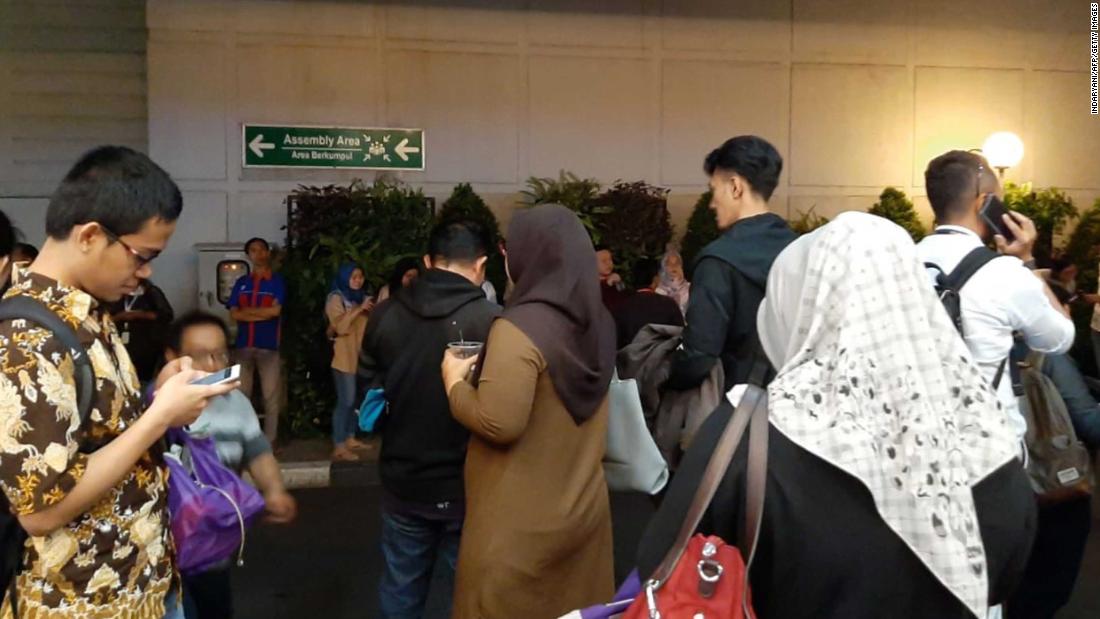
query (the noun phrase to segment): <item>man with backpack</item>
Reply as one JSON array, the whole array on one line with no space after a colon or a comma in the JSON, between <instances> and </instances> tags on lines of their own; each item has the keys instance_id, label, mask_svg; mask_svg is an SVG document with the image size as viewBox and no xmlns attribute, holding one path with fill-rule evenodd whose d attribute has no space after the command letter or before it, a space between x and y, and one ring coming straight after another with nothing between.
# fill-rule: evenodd
<instances>
[{"instance_id":1,"label":"man with backpack","mask_svg":"<svg viewBox=\"0 0 1100 619\"><path fill-rule=\"evenodd\" d=\"M1074 326L1068 314L1041 278L1032 272L1035 266L1032 250L1037 235L1034 224L1022 214L1013 212L994 224L1010 231L1015 237L1010 243L983 218L983 208L1002 191L999 182L989 163L981 155L964 151L951 151L932 160L925 171L927 194L937 222L936 231L917 244L918 256L928 266L948 310L989 383L993 386L1022 443L1027 429L1009 378L1009 355L1013 345L1013 333L1017 331L1031 350L1046 354L1066 353L1074 341ZM995 241L999 255L985 246Z\"/></svg>"},{"instance_id":2,"label":"man with backpack","mask_svg":"<svg viewBox=\"0 0 1100 619\"><path fill-rule=\"evenodd\" d=\"M130 293L153 273L149 263L166 247L182 208L181 192L167 174L147 157L126 147L99 147L83 156L60 183L46 210L47 242L30 268L17 267L0 309L0 486L6 501L0 519L0 554L3 561L4 616L53 618L68 617L110 617L118 619L181 617L169 524L167 474L159 442L168 428L185 426L199 417L209 398L231 392L235 382L214 386L189 384L206 374L193 369L187 357L169 364L159 376L155 401L143 408L138 377L104 305Z\"/></svg>"},{"instance_id":3,"label":"man with backpack","mask_svg":"<svg viewBox=\"0 0 1100 619\"><path fill-rule=\"evenodd\" d=\"M1017 346L1013 360L1020 360L1017 391L1022 393L1020 404L1029 425L1027 440L1029 456L1027 469L1039 506L1035 541L1019 586L1007 606L1007 619L1050 619L1069 602L1080 571L1091 526L1091 511L1093 480L1092 452L1100 446L1100 409L1073 360L1067 355L1044 355L1029 353Z\"/></svg>"}]
</instances>

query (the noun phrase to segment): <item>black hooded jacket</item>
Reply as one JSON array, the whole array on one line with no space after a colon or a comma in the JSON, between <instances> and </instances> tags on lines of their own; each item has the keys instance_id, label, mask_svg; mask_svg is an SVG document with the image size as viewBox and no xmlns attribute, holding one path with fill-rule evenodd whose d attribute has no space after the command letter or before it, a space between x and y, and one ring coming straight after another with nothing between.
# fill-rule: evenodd
<instances>
[{"instance_id":1,"label":"black hooded jacket","mask_svg":"<svg viewBox=\"0 0 1100 619\"><path fill-rule=\"evenodd\" d=\"M360 353L357 401L361 401L368 388L383 387L390 406L382 427L383 436L380 463L381 480L385 489L399 499L426 504L464 499L463 470L469 433L451 417L440 368L447 343L461 339L485 342L491 322L500 314L500 307L488 301L482 289L460 275L433 268L376 308L370 317Z\"/></svg>"},{"instance_id":2,"label":"black hooded jacket","mask_svg":"<svg viewBox=\"0 0 1100 619\"><path fill-rule=\"evenodd\" d=\"M725 375L725 390L747 381L757 346L757 310L763 298L769 270L780 252L797 237L786 221L777 215L768 213L741 220L704 248L695 263L683 337L683 348L674 355L666 388L684 390L698 387L707 377L715 362L721 361Z\"/></svg>"}]
</instances>

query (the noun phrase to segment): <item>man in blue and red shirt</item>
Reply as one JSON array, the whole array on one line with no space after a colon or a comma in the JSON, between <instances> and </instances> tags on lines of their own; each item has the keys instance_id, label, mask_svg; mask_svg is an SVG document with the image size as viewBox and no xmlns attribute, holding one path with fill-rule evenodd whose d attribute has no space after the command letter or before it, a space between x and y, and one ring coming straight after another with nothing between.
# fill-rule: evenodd
<instances>
[{"instance_id":1,"label":"man in blue and red shirt","mask_svg":"<svg viewBox=\"0 0 1100 619\"><path fill-rule=\"evenodd\" d=\"M241 366L241 389L246 396L252 396L253 372L258 370L264 402L264 434L273 445L277 438L277 427L280 414L282 389L282 374L279 347L281 335L281 310L286 300L286 284L281 275L271 272L271 252L267 241L261 238L252 238L244 246L252 265L252 273L241 277L235 284L228 305L232 317L238 324L236 347L236 357Z\"/></svg>"}]
</instances>

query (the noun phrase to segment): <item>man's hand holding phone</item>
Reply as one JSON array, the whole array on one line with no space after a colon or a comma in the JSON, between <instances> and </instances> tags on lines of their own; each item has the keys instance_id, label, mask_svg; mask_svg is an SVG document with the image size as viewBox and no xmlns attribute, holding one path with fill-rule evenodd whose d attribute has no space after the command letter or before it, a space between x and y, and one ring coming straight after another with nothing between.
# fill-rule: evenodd
<instances>
[{"instance_id":1,"label":"man's hand holding phone","mask_svg":"<svg viewBox=\"0 0 1100 619\"><path fill-rule=\"evenodd\" d=\"M206 407L209 399L215 397L227 394L239 386L239 379L211 385L193 383L202 379L209 374L190 368L190 363L185 363L183 367L177 367L175 373L166 378L157 390L155 400L145 413L154 417L167 428L185 426L195 421Z\"/></svg>"},{"instance_id":2,"label":"man's hand holding phone","mask_svg":"<svg viewBox=\"0 0 1100 619\"><path fill-rule=\"evenodd\" d=\"M1012 234L1014 238L1011 242L1007 241L1004 235L998 234L994 235L994 241L999 252L1005 255L1015 256L1026 263L1033 260L1033 248L1038 235L1034 224L1028 217L1018 212L1010 211L1002 216L1003 224Z\"/></svg>"}]
</instances>

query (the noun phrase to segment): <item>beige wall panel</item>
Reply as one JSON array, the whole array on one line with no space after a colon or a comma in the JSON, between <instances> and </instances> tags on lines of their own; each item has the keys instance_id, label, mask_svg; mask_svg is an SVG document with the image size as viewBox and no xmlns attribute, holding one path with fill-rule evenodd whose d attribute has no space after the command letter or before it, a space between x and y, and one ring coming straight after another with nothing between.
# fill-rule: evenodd
<instances>
[{"instance_id":1,"label":"beige wall panel","mask_svg":"<svg viewBox=\"0 0 1100 619\"><path fill-rule=\"evenodd\" d=\"M387 126L424 128L426 132L427 152L426 180L450 182L515 182L517 174L518 118L521 85L518 59L513 56L477 54L415 52L390 52L386 60Z\"/></svg>"},{"instance_id":2,"label":"beige wall panel","mask_svg":"<svg viewBox=\"0 0 1100 619\"><path fill-rule=\"evenodd\" d=\"M527 14L527 29L530 41L536 44L623 48L639 48L644 46L644 23L645 17L643 0L610 0L600 3L597 10L589 0L554 0L532 3L532 8Z\"/></svg>"},{"instance_id":3,"label":"beige wall panel","mask_svg":"<svg viewBox=\"0 0 1100 619\"><path fill-rule=\"evenodd\" d=\"M1047 72L1035 71L1027 75L1026 101L1027 127L1028 136L1025 140L1025 153L1030 151L1033 171L1032 179L1037 185L1079 188L1100 186L1100 118L1089 113L1089 75L1084 73Z\"/></svg>"},{"instance_id":4,"label":"beige wall panel","mask_svg":"<svg viewBox=\"0 0 1100 619\"><path fill-rule=\"evenodd\" d=\"M146 0L146 21L151 32L161 29L181 31L219 31L225 29L229 17L236 10L232 2L227 0Z\"/></svg>"},{"instance_id":5,"label":"beige wall panel","mask_svg":"<svg viewBox=\"0 0 1100 619\"><path fill-rule=\"evenodd\" d=\"M238 67L238 107L241 121L250 123L273 122L308 124L335 124L353 126L371 126L379 122L377 89L382 86L375 51L361 48L298 47L267 45L242 45L237 49Z\"/></svg>"},{"instance_id":6,"label":"beige wall panel","mask_svg":"<svg viewBox=\"0 0 1100 619\"><path fill-rule=\"evenodd\" d=\"M582 176L594 176L607 183L616 179L633 180L647 177L652 166L654 126L650 106L652 88L650 65L644 61L586 58L531 57L529 61L529 157L531 174L555 177L561 169L571 170Z\"/></svg>"},{"instance_id":7,"label":"beige wall panel","mask_svg":"<svg viewBox=\"0 0 1100 619\"><path fill-rule=\"evenodd\" d=\"M476 8L464 6L405 6L395 3L385 7L386 37L392 39L431 41L456 41L517 44L522 36L525 18L523 9L527 4L521 0L485 0Z\"/></svg>"},{"instance_id":8,"label":"beige wall panel","mask_svg":"<svg viewBox=\"0 0 1100 619\"><path fill-rule=\"evenodd\" d=\"M915 150L912 185L924 187L923 172L931 159L949 150L979 148L990 134L997 131L1013 131L1027 143L1029 138L1023 133L1023 71L928 68L917 67L916 72L916 89ZM1031 158L1026 150L1020 169L1009 173L1024 174L1029 169Z\"/></svg>"},{"instance_id":9,"label":"beige wall panel","mask_svg":"<svg viewBox=\"0 0 1100 619\"><path fill-rule=\"evenodd\" d=\"M225 55L223 47L201 44L154 43L149 47L149 133L158 138L152 141L150 155L176 179L203 179L216 180L226 178L226 134L227 88L225 82Z\"/></svg>"},{"instance_id":10,"label":"beige wall panel","mask_svg":"<svg viewBox=\"0 0 1100 619\"><path fill-rule=\"evenodd\" d=\"M956 0L915 0L915 62L919 65L984 67L1023 67L1028 61L1034 15L1048 5L1059 3L1040 0L971 0L964 2Z\"/></svg>"},{"instance_id":11,"label":"beige wall panel","mask_svg":"<svg viewBox=\"0 0 1100 619\"><path fill-rule=\"evenodd\" d=\"M793 68L791 125L792 151L789 182L793 185L848 186L876 187L906 184L912 150L912 96L906 68L859 65L797 65Z\"/></svg>"},{"instance_id":12,"label":"beige wall panel","mask_svg":"<svg viewBox=\"0 0 1100 619\"><path fill-rule=\"evenodd\" d=\"M368 37L374 34L376 8L367 3L351 2L293 2L262 0L232 0L230 4L236 31L242 33L266 33L292 35L285 40L293 41L294 36L311 36Z\"/></svg>"},{"instance_id":13,"label":"beige wall panel","mask_svg":"<svg viewBox=\"0 0 1100 619\"><path fill-rule=\"evenodd\" d=\"M910 2L884 2L880 0L794 0L793 52L795 61L824 62L830 61L904 65L908 59L908 36L912 21ZM851 19L841 19L844 15Z\"/></svg>"},{"instance_id":14,"label":"beige wall panel","mask_svg":"<svg viewBox=\"0 0 1100 619\"><path fill-rule=\"evenodd\" d=\"M1043 3L1029 16L1030 26L1029 34L1031 47L1028 51L1028 61L1031 67L1038 69L1053 69L1079 71L1089 71L1089 2L1052 1Z\"/></svg>"},{"instance_id":15,"label":"beige wall panel","mask_svg":"<svg viewBox=\"0 0 1100 619\"><path fill-rule=\"evenodd\" d=\"M667 184L681 184L706 183L701 167L706 154L730 137L742 134L756 134L772 142L787 160L788 141L789 69L780 65L750 65L728 62L670 61L663 63L662 82L661 144L660 149L661 173L660 182Z\"/></svg>"},{"instance_id":16,"label":"beige wall panel","mask_svg":"<svg viewBox=\"0 0 1100 619\"><path fill-rule=\"evenodd\" d=\"M790 25L791 11L789 2L774 2L770 0L663 0L661 25L663 45L666 49L735 51L744 56L770 60L789 57L791 40Z\"/></svg>"}]
</instances>

